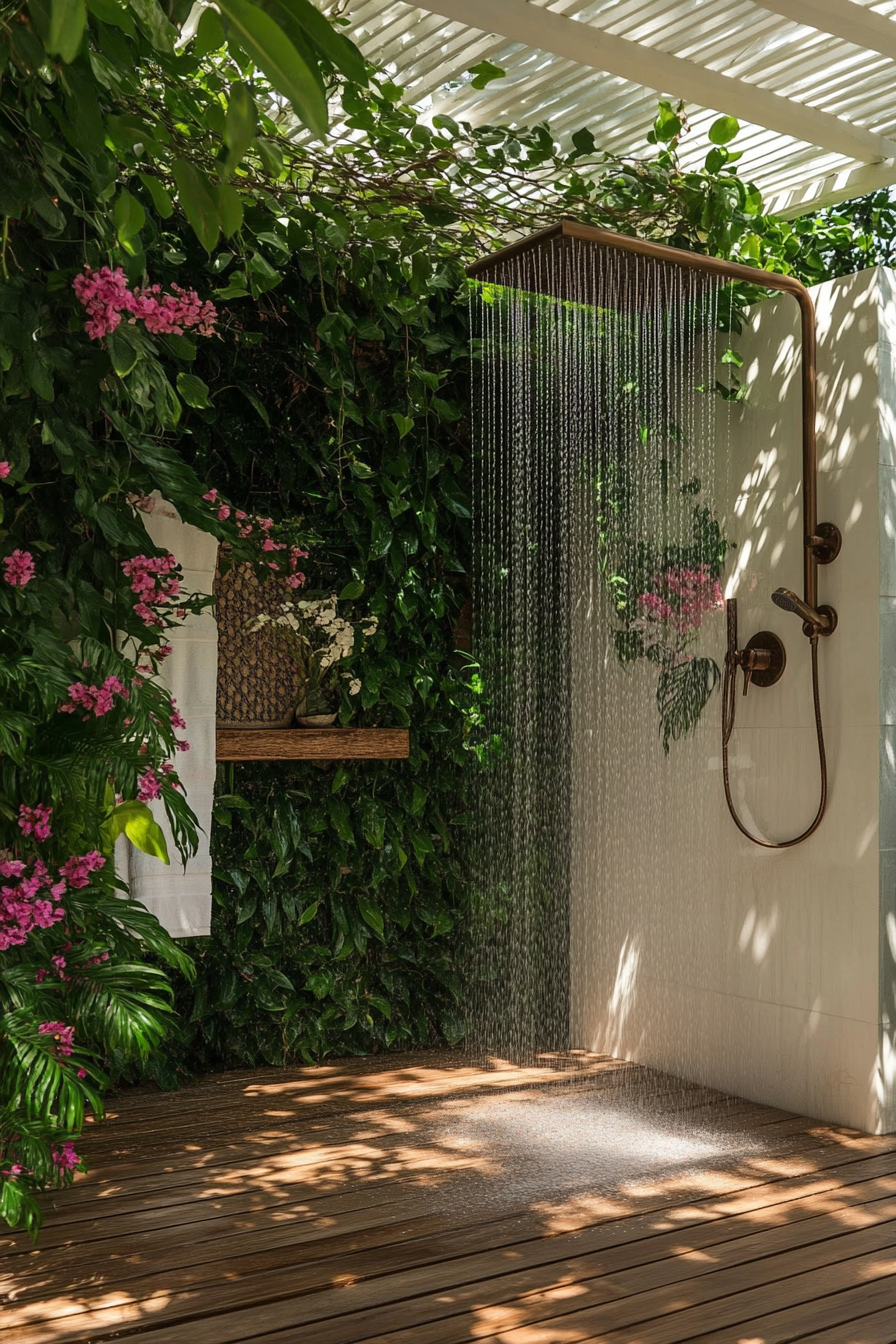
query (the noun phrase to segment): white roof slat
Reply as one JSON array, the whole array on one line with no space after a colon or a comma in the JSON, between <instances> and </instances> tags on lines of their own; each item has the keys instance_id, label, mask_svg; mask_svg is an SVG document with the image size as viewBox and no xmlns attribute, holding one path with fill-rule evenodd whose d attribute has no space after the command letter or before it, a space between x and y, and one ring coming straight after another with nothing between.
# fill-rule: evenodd
<instances>
[{"instance_id":1,"label":"white roof slat","mask_svg":"<svg viewBox=\"0 0 896 1344\"><path fill-rule=\"evenodd\" d=\"M790 214L896 181L896 0L427 0L424 4L393 0L347 0L351 34L374 63L389 69L409 100L433 115L440 110L477 125L501 120L521 126L546 119L562 144L575 129L589 125L600 148L616 154L644 153L644 137L654 118L657 95L684 99L695 134L681 143L682 160L688 167L701 162L706 146L702 133L719 113L735 114L743 125L737 146L745 151L741 169L777 208ZM474 91L464 73L485 57L506 71L506 78Z\"/></svg>"}]
</instances>

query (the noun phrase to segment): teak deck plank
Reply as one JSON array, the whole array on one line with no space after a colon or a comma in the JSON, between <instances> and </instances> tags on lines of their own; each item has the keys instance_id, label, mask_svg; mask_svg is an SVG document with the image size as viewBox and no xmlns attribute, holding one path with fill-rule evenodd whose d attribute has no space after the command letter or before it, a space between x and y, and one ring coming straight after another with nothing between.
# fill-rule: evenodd
<instances>
[{"instance_id":1,"label":"teak deck plank","mask_svg":"<svg viewBox=\"0 0 896 1344\"><path fill-rule=\"evenodd\" d=\"M0 1236L0 1344L94 1344L126 1338L161 1344L469 1344L483 1339L508 1344L731 1344L743 1338L769 1344L892 1344L896 1337L896 1137L874 1137L737 1099L600 1056L545 1057L538 1069L474 1063L456 1052L432 1051L409 1056L343 1061L316 1069L250 1070L210 1078L174 1097L135 1090L112 1099L109 1120L84 1138L95 1171L46 1201L45 1233L36 1252L20 1233ZM469 1155L441 1144L433 1117L456 1116L483 1099L511 1093L522 1102L545 1086L565 1089L587 1075L589 1088L613 1100L625 1085L648 1087L652 1114L734 1135L749 1134L754 1150L664 1179L645 1179L565 1199L546 1188L537 1201L492 1207L476 1197L477 1184L460 1187L452 1205L434 1206L431 1193L473 1178Z\"/></svg>"}]
</instances>

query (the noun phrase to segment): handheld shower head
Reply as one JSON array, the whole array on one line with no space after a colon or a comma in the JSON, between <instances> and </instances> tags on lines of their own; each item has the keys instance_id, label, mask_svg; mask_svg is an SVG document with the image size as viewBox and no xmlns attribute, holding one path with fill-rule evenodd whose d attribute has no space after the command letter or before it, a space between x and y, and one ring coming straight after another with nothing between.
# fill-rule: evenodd
<instances>
[{"instance_id":1,"label":"handheld shower head","mask_svg":"<svg viewBox=\"0 0 896 1344\"><path fill-rule=\"evenodd\" d=\"M822 606L815 610L791 590L781 587L773 592L772 601L783 610L791 611L799 616L804 623L803 628L807 636L830 635L836 627L837 621L836 613L830 606Z\"/></svg>"}]
</instances>

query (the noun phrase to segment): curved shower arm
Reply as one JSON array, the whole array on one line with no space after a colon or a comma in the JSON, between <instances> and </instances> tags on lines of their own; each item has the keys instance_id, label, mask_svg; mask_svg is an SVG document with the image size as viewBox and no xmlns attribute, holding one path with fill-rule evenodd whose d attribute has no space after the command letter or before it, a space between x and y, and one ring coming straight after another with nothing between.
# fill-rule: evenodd
<instances>
[{"instance_id":1,"label":"curved shower arm","mask_svg":"<svg viewBox=\"0 0 896 1344\"><path fill-rule=\"evenodd\" d=\"M817 512L816 368L817 363L816 322L813 301L806 287L797 278L617 233L571 220L564 220L510 245L468 266L468 276L485 280L505 263L556 238L572 238L670 263L736 281L791 294L800 308L802 368L802 474L804 535L803 558L803 597L808 607L817 608L817 565L834 557L832 543L826 529L819 535Z\"/></svg>"}]
</instances>

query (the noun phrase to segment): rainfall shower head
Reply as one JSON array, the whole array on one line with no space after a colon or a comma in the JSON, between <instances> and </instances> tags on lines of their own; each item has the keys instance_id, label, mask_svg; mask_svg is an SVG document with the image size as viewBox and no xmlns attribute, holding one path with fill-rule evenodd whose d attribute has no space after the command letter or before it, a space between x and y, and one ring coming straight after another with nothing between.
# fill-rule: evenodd
<instances>
[{"instance_id":1,"label":"rainfall shower head","mask_svg":"<svg viewBox=\"0 0 896 1344\"><path fill-rule=\"evenodd\" d=\"M836 614L829 606L822 606L816 610L804 601L792 590L780 587L772 595L772 600L779 608L797 614L804 623L804 632L808 635L830 635L836 626Z\"/></svg>"}]
</instances>

